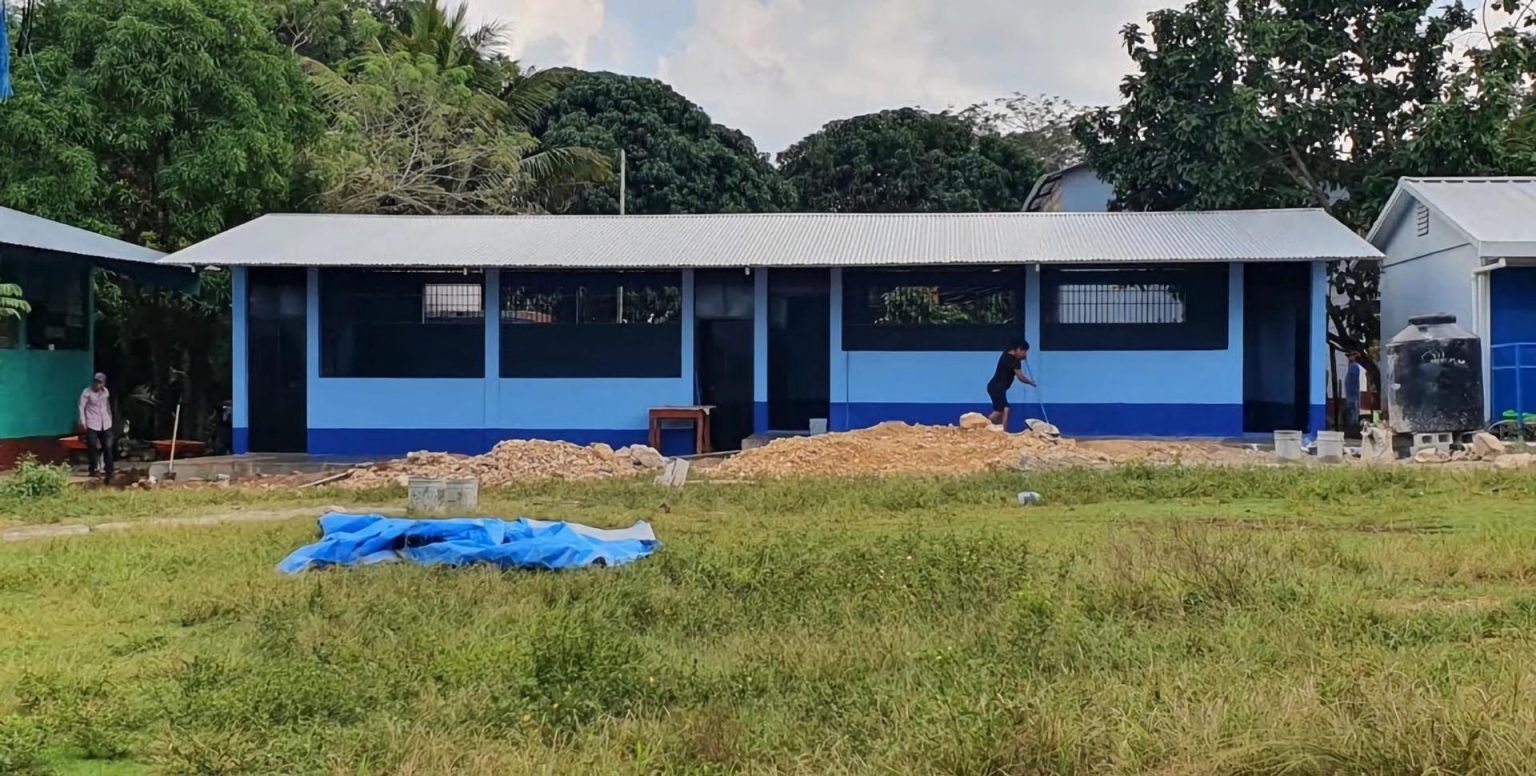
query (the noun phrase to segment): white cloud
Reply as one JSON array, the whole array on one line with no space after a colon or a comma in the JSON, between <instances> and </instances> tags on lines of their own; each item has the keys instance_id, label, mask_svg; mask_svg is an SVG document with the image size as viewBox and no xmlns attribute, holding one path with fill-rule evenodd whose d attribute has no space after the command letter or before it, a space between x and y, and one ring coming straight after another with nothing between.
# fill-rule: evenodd
<instances>
[{"instance_id":1,"label":"white cloud","mask_svg":"<svg viewBox=\"0 0 1536 776\"><path fill-rule=\"evenodd\" d=\"M1098 0L1070 5L1062 0L696 0L695 24L683 34L681 49L658 62L657 75L706 108L717 121L746 130L764 150L778 151L830 120L886 108L919 105L935 110L1017 92L1054 94L1085 104L1112 102L1129 62L1120 46L1119 30L1126 22L1143 21L1148 10L1169 5L1168 0Z\"/></svg>"},{"instance_id":2,"label":"white cloud","mask_svg":"<svg viewBox=\"0 0 1536 776\"><path fill-rule=\"evenodd\" d=\"M479 19L500 19L511 26L507 53L541 67L564 66L589 67L605 27L605 0L466 0L469 4L471 17Z\"/></svg>"}]
</instances>

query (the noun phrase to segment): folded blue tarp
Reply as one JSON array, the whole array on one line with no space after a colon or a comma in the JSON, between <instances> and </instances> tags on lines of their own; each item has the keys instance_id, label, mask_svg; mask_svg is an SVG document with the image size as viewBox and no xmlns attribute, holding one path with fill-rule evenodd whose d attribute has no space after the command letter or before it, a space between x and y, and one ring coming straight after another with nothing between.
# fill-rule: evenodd
<instances>
[{"instance_id":1,"label":"folded blue tarp","mask_svg":"<svg viewBox=\"0 0 1536 776\"><path fill-rule=\"evenodd\" d=\"M404 560L426 565L450 565L489 564L504 568L559 569L623 565L652 554L660 544L648 522L642 521L627 529L605 530L568 522L549 522L523 518L513 521L486 518L423 520L331 513L320 518L321 539L292 553L277 566L279 571L289 574L332 565L363 565Z\"/></svg>"}]
</instances>

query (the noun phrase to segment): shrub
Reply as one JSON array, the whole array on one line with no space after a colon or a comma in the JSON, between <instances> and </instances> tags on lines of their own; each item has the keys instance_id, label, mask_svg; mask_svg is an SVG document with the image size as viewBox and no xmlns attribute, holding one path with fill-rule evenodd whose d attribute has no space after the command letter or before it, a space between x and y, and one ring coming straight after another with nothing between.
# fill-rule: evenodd
<instances>
[{"instance_id":1,"label":"shrub","mask_svg":"<svg viewBox=\"0 0 1536 776\"><path fill-rule=\"evenodd\" d=\"M68 485L71 472L66 466L40 463L35 457L29 454L21 458L17 469L11 477L0 480L0 497L24 499L32 499L53 497L62 494Z\"/></svg>"},{"instance_id":2,"label":"shrub","mask_svg":"<svg viewBox=\"0 0 1536 776\"><path fill-rule=\"evenodd\" d=\"M46 743L46 734L42 727L31 719L14 715L0 719L0 773L13 774L39 773L44 771L42 753Z\"/></svg>"}]
</instances>

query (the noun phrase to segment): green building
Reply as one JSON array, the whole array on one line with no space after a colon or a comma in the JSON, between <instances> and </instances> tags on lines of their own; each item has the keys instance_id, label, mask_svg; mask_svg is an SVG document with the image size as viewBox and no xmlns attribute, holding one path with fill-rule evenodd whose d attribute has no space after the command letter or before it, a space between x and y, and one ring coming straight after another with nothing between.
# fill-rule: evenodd
<instances>
[{"instance_id":1,"label":"green building","mask_svg":"<svg viewBox=\"0 0 1536 776\"><path fill-rule=\"evenodd\" d=\"M46 460L63 456L58 440L74 432L78 396L94 372L94 308L92 270L99 267L131 277L152 280L174 273L190 277L190 272L153 265L163 254L146 248L0 206L0 281L19 284L32 312L26 316L0 318L0 469L12 467L19 456L31 452Z\"/></svg>"}]
</instances>

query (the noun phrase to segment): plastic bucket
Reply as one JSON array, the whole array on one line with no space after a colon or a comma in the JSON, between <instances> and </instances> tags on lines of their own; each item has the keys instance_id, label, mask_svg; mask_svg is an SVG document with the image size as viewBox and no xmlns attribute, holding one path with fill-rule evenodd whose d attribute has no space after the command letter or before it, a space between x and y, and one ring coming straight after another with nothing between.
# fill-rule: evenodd
<instances>
[{"instance_id":1,"label":"plastic bucket","mask_svg":"<svg viewBox=\"0 0 1536 776\"><path fill-rule=\"evenodd\" d=\"M1303 458L1302 439L1302 431L1274 431L1274 444L1276 457L1284 461L1299 461Z\"/></svg>"},{"instance_id":2,"label":"plastic bucket","mask_svg":"<svg viewBox=\"0 0 1536 776\"><path fill-rule=\"evenodd\" d=\"M444 505L444 497L446 489L446 482L443 478L410 477L407 484L408 494L408 511L415 513L424 513L433 514L442 512Z\"/></svg>"},{"instance_id":3,"label":"plastic bucket","mask_svg":"<svg viewBox=\"0 0 1536 776\"><path fill-rule=\"evenodd\" d=\"M446 511L462 514L466 510L476 509L478 505L478 479L467 478L465 479L449 479L445 481L442 499L442 508Z\"/></svg>"},{"instance_id":4,"label":"plastic bucket","mask_svg":"<svg viewBox=\"0 0 1536 776\"><path fill-rule=\"evenodd\" d=\"M1317 456L1319 460L1332 463L1343 461L1344 449L1344 433L1339 431L1322 431L1317 434L1316 444Z\"/></svg>"}]
</instances>

